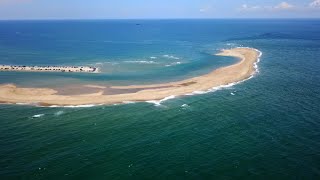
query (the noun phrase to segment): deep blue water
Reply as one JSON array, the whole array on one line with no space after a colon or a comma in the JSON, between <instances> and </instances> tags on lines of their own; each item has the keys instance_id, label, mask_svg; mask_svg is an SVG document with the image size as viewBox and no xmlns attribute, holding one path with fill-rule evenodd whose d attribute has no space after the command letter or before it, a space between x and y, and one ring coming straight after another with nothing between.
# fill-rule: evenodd
<instances>
[{"instance_id":1,"label":"deep blue water","mask_svg":"<svg viewBox=\"0 0 320 180\"><path fill-rule=\"evenodd\" d=\"M21 86L42 86L47 87L62 86L68 83L83 84L128 84L165 82L194 76L208 72L215 68L234 63L235 59L212 56L221 49L242 46L259 49L263 53L259 65L259 73L249 80L235 86L206 94L178 98L166 101L161 106L145 103L84 108L49 108L15 105L0 105L0 179L320 179L320 173L320 33L320 20L120 20L74 21L0 21L0 64L43 65L93 65L101 68L101 74L30 73L0 72L0 83L15 83Z\"/></svg>"}]
</instances>

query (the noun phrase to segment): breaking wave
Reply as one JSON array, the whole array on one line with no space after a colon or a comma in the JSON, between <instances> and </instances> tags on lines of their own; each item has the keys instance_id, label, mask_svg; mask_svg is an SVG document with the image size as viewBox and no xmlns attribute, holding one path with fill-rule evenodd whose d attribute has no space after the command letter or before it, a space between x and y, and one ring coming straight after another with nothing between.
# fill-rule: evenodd
<instances>
[{"instance_id":1,"label":"breaking wave","mask_svg":"<svg viewBox=\"0 0 320 180\"><path fill-rule=\"evenodd\" d=\"M144 64L158 64L158 62L152 61L123 61L126 63L131 63Z\"/></svg>"},{"instance_id":2,"label":"breaking wave","mask_svg":"<svg viewBox=\"0 0 320 180\"><path fill-rule=\"evenodd\" d=\"M181 58L171 55L163 55L164 58L172 59L179 60Z\"/></svg>"},{"instance_id":3,"label":"breaking wave","mask_svg":"<svg viewBox=\"0 0 320 180\"><path fill-rule=\"evenodd\" d=\"M33 115L32 118L39 118L44 116L44 114L36 114L38 115Z\"/></svg>"},{"instance_id":4,"label":"breaking wave","mask_svg":"<svg viewBox=\"0 0 320 180\"><path fill-rule=\"evenodd\" d=\"M158 100L154 100L146 101L147 103L151 103L155 105L156 106L161 106L161 102L162 103L168 100L173 99L177 96L172 95L170 96L163 98L165 99Z\"/></svg>"}]
</instances>

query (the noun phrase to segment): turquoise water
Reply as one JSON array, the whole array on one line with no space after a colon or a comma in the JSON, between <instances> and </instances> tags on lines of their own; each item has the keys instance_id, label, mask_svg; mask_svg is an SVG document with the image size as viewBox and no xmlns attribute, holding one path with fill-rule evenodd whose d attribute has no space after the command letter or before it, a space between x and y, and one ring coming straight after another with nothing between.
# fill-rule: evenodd
<instances>
[{"instance_id":1,"label":"turquoise water","mask_svg":"<svg viewBox=\"0 0 320 180\"><path fill-rule=\"evenodd\" d=\"M123 85L132 84L144 84L177 80L195 76L206 73L217 67L234 63L233 58L224 58L212 56L222 48L229 48L237 45L229 43L220 42L220 35L212 35L217 23L212 25L206 21L150 21L140 20L138 21L54 21L48 22L44 21L0 22L0 26L5 28L1 30L0 39L0 63L4 64L25 65L80 65L95 66L99 68L102 73L89 75L85 74L42 73L40 79L38 73L1 73L5 77L0 80L1 84L11 82L24 86L42 86L47 87L56 84L64 85L71 82L82 84L95 83L108 85L113 84ZM225 34L224 30L217 33ZM225 22L216 22L221 25Z\"/></svg>"},{"instance_id":2,"label":"turquoise water","mask_svg":"<svg viewBox=\"0 0 320 180\"><path fill-rule=\"evenodd\" d=\"M263 54L259 63L259 73L249 80L231 87L206 94L176 98L163 102L161 106L148 103L142 103L84 108L54 108L17 105L0 105L0 179L319 179L320 175L320 109L320 20L163 20L157 21L123 20L120 21L0 21L0 64L77 64L101 66L102 74L25 73L9 72L0 72L0 83L13 82L22 86L55 86L68 83L127 84L160 82L186 78L205 73L215 68L234 63L234 59L211 56L221 48L245 46L259 49Z\"/></svg>"}]
</instances>

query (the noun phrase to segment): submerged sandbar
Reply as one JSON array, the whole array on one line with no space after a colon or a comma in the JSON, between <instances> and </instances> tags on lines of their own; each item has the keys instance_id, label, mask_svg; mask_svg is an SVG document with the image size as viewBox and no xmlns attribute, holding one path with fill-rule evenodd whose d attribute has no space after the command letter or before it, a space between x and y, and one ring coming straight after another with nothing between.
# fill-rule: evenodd
<instances>
[{"instance_id":1,"label":"submerged sandbar","mask_svg":"<svg viewBox=\"0 0 320 180\"><path fill-rule=\"evenodd\" d=\"M9 103L23 103L36 104L48 106L53 105L65 106L70 105L101 104L110 104L121 103L125 101L144 101L159 100L171 96L182 96L197 91L204 91L216 87L236 82L249 78L255 71L255 64L259 58L259 53L257 50L249 48L236 48L228 50L224 50L216 55L235 57L241 59L236 63L229 66L219 68L207 74L200 76L180 81L160 84L146 85L116 86L105 87L101 86L88 85L88 87L92 87L98 90L95 92L84 94L69 94L67 95L61 94L56 90L48 88L20 88L12 84L0 85L0 102ZM114 93L118 91L122 93Z\"/></svg>"}]
</instances>

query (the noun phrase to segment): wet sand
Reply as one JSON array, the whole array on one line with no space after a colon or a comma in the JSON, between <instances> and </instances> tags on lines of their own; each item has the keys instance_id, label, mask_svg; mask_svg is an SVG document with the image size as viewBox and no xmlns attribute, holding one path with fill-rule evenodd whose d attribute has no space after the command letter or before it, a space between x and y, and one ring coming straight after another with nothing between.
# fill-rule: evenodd
<instances>
[{"instance_id":1,"label":"wet sand","mask_svg":"<svg viewBox=\"0 0 320 180\"><path fill-rule=\"evenodd\" d=\"M48 106L53 105L57 105L61 106L72 105L101 104L112 104L121 103L125 101L144 101L159 100L171 96L180 96L191 93L195 91L204 91L214 87L216 87L243 80L249 78L255 71L254 65L257 61L259 57L259 53L257 50L248 48L234 48L236 49L224 50L216 55L225 56L229 56L239 58L238 62L229 66L219 68L207 74L200 76L180 81L160 84L146 85L116 86L103 86L87 85L90 90L84 91L84 93L68 93L57 90L46 88L19 88L12 84L0 85L0 102L9 103L23 103L36 104ZM71 88L73 92L77 92Z\"/></svg>"},{"instance_id":2,"label":"wet sand","mask_svg":"<svg viewBox=\"0 0 320 180\"><path fill-rule=\"evenodd\" d=\"M130 93L135 93L142 90L153 89L160 89L170 87L172 86L165 86L157 88L158 87L141 88L137 88L119 89L113 88L110 86L106 86L86 85L72 85L74 86L69 86L58 88L53 88L58 92L55 94L62 95L72 95L91 94L101 92L103 92L103 95L125 94Z\"/></svg>"}]
</instances>

